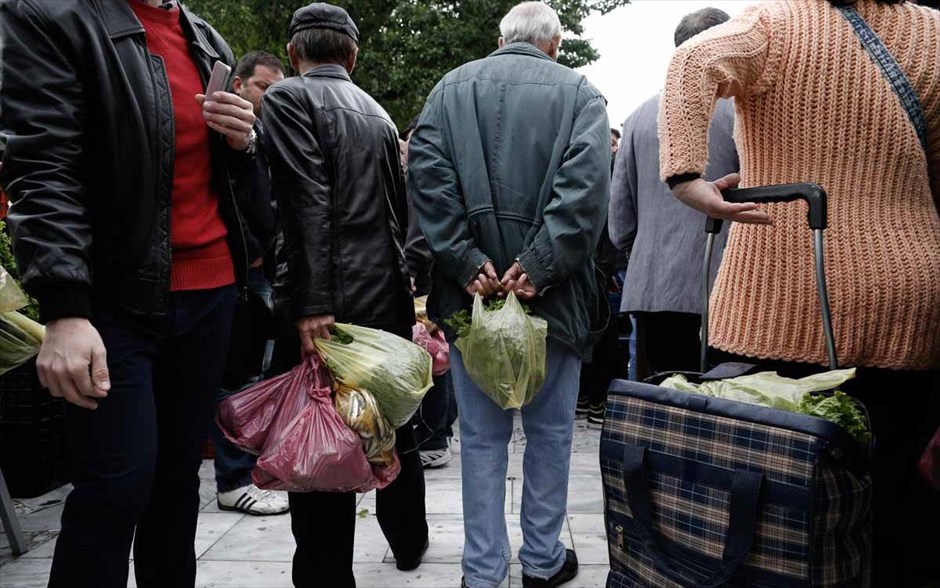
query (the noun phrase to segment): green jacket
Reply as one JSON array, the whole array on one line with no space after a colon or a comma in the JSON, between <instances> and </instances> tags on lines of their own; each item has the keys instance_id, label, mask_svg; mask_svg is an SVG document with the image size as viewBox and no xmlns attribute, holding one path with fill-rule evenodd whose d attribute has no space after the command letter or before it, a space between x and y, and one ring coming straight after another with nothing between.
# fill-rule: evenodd
<instances>
[{"instance_id":1,"label":"green jacket","mask_svg":"<svg viewBox=\"0 0 940 588\"><path fill-rule=\"evenodd\" d=\"M604 97L579 73L558 64L531 44L515 43L448 73L430 94L409 146L408 185L422 229L435 258L433 284L428 307L432 319L439 320L471 305L465 287L487 260L493 262L500 276L517 259L541 294L530 303L534 313L548 320L550 337L564 344L584 359L590 357L590 333L603 328L602 308L607 304L599 295L592 256L606 218L610 172L609 128Z\"/></svg>"}]
</instances>

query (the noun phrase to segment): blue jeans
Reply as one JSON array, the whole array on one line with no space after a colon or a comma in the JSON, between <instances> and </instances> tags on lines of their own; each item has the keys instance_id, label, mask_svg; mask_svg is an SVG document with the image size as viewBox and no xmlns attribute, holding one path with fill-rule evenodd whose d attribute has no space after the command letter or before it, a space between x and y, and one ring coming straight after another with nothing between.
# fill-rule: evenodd
<instances>
[{"instance_id":1,"label":"blue jeans","mask_svg":"<svg viewBox=\"0 0 940 588\"><path fill-rule=\"evenodd\" d=\"M559 537L565 521L571 446L581 366L579 358L567 348L549 340L546 359L547 371L545 386L521 412L527 443L524 456L521 522L524 542L519 554L525 576L548 579L560 570L565 560L565 548ZM451 368L459 411L465 540L463 570L468 586L475 588L497 587L507 577L511 553L504 512L509 443L513 432L514 411L502 410L473 383L464 368L461 353L453 346L451 352Z\"/></svg>"},{"instance_id":2,"label":"blue jeans","mask_svg":"<svg viewBox=\"0 0 940 588\"><path fill-rule=\"evenodd\" d=\"M197 568L194 548L199 502L201 451L208 433L215 394L220 387L238 290L233 286L213 290L171 293L167 315L152 319L138 318L107 308L94 308L92 322L106 346L111 389L107 398L99 400L97 411L66 405L66 426L71 452L73 489L66 501L49 582L50 588L124 588L128 581L128 560L133 539L137 585L143 588L193 587Z\"/></svg>"}]
</instances>

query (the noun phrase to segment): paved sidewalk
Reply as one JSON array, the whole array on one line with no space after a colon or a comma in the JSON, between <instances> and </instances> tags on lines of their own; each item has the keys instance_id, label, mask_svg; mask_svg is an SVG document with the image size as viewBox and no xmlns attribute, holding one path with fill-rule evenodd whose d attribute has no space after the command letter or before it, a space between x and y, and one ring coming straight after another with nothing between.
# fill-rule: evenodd
<instances>
[{"instance_id":1,"label":"paved sidewalk","mask_svg":"<svg viewBox=\"0 0 940 588\"><path fill-rule=\"evenodd\" d=\"M216 508L212 463L206 460L202 468L202 507L195 547L198 558L196 586L202 588L292 588L290 571L294 545L289 526L289 516L257 517L221 512ZM463 539L459 449L459 437L454 443L455 459L445 468L426 471L428 521L430 526L430 547L423 565L415 572L399 573L375 518L375 497L373 492L360 498L356 537L355 572L359 588L455 588L460 586ZM579 576L565 587L576 588L604 587L606 581L608 557L604 528L602 491L598 461L598 431L587 429L583 420L576 423L569 491L568 521L561 540L576 549L581 565ZM0 588L44 588L47 581L64 498L69 490L65 487L38 498L17 502L21 522L31 541L31 551L19 558L12 559L6 535L0 536ZM517 417L517 425L510 451L506 507L508 527L514 554L510 577L505 586L521 588L521 568L515 556L522 542L519 520L523 452L526 441ZM132 568L130 586L135 586Z\"/></svg>"}]
</instances>

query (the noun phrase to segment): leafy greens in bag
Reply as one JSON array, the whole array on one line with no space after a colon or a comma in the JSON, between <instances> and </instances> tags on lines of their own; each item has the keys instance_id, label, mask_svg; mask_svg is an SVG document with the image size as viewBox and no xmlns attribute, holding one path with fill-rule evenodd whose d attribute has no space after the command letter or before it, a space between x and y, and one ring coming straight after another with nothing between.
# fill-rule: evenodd
<instances>
[{"instance_id":1,"label":"leafy greens in bag","mask_svg":"<svg viewBox=\"0 0 940 588\"><path fill-rule=\"evenodd\" d=\"M539 317L529 316L524 307L511 292L505 300L493 300L485 306L479 294L475 296L472 314L468 322L466 310L459 312L445 322L457 332L458 337L455 344L462 354L464 367L473 382L499 406L504 409L519 408L529 403L542 388L545 377L547 322Z\"/></svg>"},{"instance_id":2,"label":"leafy greens in bag","mask_svg":"<svg viewBox=\"0 0 940 588\"><path fill-rule=\"evenodd\" d=\"M316 339L314 343L320 355L336 381L350 388L369 391L374 397L382 414L393 428L397 429L408 422L433 384L432 375L432 359L424 349L398 336L379 330L339 323L334 326L334 337L330 340Z\"/></svg>"},{"instance_id":3,"label":"leafy greens in bag","mask_svg":"<svg viewBox=\"0 0 940 588\"><path fill-rule=\"evenodd\" d=\"M773 372L762 372L724 380L706 381L699 384L689 382L684 375L678 374L668 378L659 385L669 388L804 414L826 419L840 426L860 442L867 444L871 439L866 419L857 402L844 393L837 391L832 394L818 394L837 387L855 376L855 368L843 370L834 370L798 379L784 378Z\"/></svg>"}]
</instances>

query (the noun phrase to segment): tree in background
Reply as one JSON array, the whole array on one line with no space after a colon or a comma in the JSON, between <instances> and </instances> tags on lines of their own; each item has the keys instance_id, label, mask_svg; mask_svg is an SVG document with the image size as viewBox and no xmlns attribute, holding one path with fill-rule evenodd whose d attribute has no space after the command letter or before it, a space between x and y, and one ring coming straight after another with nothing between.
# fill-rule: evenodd
<instances>
[{"instance_id":1,"label":"tree in background","mask_svg":"<svg viewBox=\"0 0 940 588\"><path fill-rule=\"evenodd\" d=\"M338 4L347 10L360 29L360 55L353 79L385 108L401 128L420 111L427 96L444 74L465 62L484 57L496 48L499 20L520 0L339 0ZM277 55L286 63L286 33L291 16L307 0L188 0L187 6L214 26L228 42L237 56L261 48ZM550 4L557 10L566 34L558 62L575 69L595 61L599 56L588 40L583 38L582 20L594 12L606 13L630 0L549 0Z\"/></svg>"}]
</instances>

